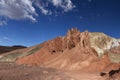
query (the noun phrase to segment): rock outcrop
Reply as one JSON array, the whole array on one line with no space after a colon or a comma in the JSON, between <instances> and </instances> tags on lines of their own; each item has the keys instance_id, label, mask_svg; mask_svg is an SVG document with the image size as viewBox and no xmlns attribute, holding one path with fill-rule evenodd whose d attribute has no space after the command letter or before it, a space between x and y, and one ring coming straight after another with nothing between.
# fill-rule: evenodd
<instances>
[{"instance_id":1,"label":"rock outcrop","mask_svg":"<svg viewBox=\"0 0 120 80\"><path fill-rule=\"evenodd\" d=\"M108 36L103 33L90 33L90 39L91 47L93 47L97 52L99 56L100 57L104 55L105 51L108 51L112 48L116 47L120 45L118 40L109 36Z\"/></svg>"},{"instance_id":2,"label":"rock outcrop","mask_svg":"<svg viewBox=\"0 0 120 80\"><path fill-rule=\"evenodd\" d=\"M17 56L17 57L11 61L14 61L19 64L26 64L35 66L39 66L50 67L59 69L70 70L78 70L82 69L96 71L101 71L107 69L109 70L114 68L118 67L118 63L120 62L120 42L119 40L108 36L103 33L93 32L92 33L87 31L81 32L75 28L74 28L70 30L69 30L65 36L61 36L49 41L45 42L41 45L34 46L26 49L20 52L22 54L18 54L21 56ZM5 58L7 57L3 58L2 57L2 61L7 59ZM11 57L15 57L16 54L15 54ZM11 54L9 54L10 58L11 56ZM113 67L108 67L108 66L112 66ZM15 51L18 52L20 51ZM7 56L6 54L5 56Z\"/></svg>"},{"instance_id":3,"label":"rock outcrop","mask_svg":"<svg viewBox=\"0 0 120 80\"><path fill-rule=\"evenodd\" d=\"M92 48L91 47L89 39L90 37L89 38L89 33L88 31L82 32L78 31L80 30L74 29L72 29L68 31L66 36L60 37L58 37L45 43L41 49L37 52L34 54L17 60L16 62L19 63L30 64L44 66L51 67L59 69L76 70L82 69L82 68L87 66L93 61L96 59L96 55L97 55L96 51Z\"/></svg>"},{"instance_id":4,"label":"rock outcrop","mask_svg":"<svg viewBox=\"0 0 120 80\"><path fill-rule=\"evenodd\" d=\"M75 47L77 46L84 47L84 48L88 46L90 46L89 37L89 32L88 31L82 32L81 32L75 28L74 30L74 28L68 31L66 36L62 37L58 37L50 41L48 41L46 45L48 46L49 51L53 53L56 52L62 52L67 49L70 50Z\"/></svg>"}]
</instances>

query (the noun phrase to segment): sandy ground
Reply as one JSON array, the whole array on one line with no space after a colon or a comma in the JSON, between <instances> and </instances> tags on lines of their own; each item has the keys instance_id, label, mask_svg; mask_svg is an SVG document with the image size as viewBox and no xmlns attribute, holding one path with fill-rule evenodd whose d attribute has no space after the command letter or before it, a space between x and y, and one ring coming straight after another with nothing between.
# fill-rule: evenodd
<instances>
[{"instance_id":1,"label":"sandy ground","mask_svg":"<svg viewBox=\"0 0 120 80\"><path fill-rule=\"evenodd\" d=\"M30 67L29 65L29 67L25 65L17 65L13 63L0 63L0 80L101 80L100 77L98 73L90 73L78 71L75 72L71 71L72 72L68 71L62 71L50 68L34 67Z\"/></svg>"},{"instance_id":2,"label":"sandy ground","mask_svg":"<svg viewBox=\"0 0 120 80\"><path fill-rule=\"evenodd\" d=\"M75 71L77 72L70 72L66 74L78 80L103 80L101 76L99 76L99 73L95 73L87 72L79 71Z\"/></svg>"},{"instance_id":3,"label":"sandy ground","mask_svg":"<svg viewBox=\"0 0 120 80\"><path fill-rule=\"evenodd\" d=\"M66 75L65 75L63 71L56 70L51 68L34 67L28 67L24 65L17 65L13 63L0 63L0 80L71 80L72 78Z\"/></svg>"}]
</instances>

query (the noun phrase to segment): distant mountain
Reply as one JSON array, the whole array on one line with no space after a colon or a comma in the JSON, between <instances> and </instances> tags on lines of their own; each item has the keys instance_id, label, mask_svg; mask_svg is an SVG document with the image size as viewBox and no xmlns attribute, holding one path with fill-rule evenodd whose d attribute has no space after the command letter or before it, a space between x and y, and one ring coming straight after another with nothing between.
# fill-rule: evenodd
<instances>
[{"instance_id":1,"label":"distant mountain","mask_svg":"<svg viewBox=\"0 0 120 80\"><path fill-rule=\"evenodd\" d=\"M70 70L77 70L84 69L90 71L94 71L109 70L113 68L117 68L119 67L118 64L120 61L120 40L113 38L103 33L97 32L92 32L84 31L86 32L81 32L75 28L69 30L65 36L60 36L52 40L50 40L41 44L31 47L19 50L13 51L5 55L1 55L0 57L0 61L10 61L15 62L19 64L26 64L35 66L39 66L50 67L59 69Z\"/></svg>"},{"instance_id":2,"label":"distant mountain","mask_svg":"<svg viewBox=\"0 0 120 80\"><path fill-rule=\"evenodd\" d=\"M15 46L0 46L0 54L12 51L17 49L21 49L26 48L28 47L17 45L13 45Z\"/></svg>"}]
</instances>

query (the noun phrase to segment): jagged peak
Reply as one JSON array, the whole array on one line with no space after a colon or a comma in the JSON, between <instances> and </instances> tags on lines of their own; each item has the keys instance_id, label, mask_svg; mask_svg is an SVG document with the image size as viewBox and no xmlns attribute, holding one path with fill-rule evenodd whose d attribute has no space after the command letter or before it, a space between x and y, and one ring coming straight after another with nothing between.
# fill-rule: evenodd
<instances>
[{"instance_id":1,"label":"jagged peak","mask_svg":"<svg viewBox=\"0 0 120 80\"><path fill-rule=\"evenodd\" d=\"M70 28L72 29L68 30L67 35L73 35L71 34L81 33L79 32L81 31L76 28Z\"/></svg>"}]
</instances>

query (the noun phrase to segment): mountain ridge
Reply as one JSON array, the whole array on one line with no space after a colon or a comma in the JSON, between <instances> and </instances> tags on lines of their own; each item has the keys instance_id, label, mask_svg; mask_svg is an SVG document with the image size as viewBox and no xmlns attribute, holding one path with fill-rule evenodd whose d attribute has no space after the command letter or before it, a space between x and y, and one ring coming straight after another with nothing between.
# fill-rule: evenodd
<instances>
[{"instance_id":1,"label":"mountain ridge","mask_svg":"<svg viewBox=\"0 0 120 80\"><path fill-rule=\"evenodd\" d=\"M67 34L65 36L61 37L57 37L52 40L47 41L39 45L24 49L23 51L15 51L12 53L8 53L10 54L1 57L0 60L1 61L12 61L17 63L18 64L25 64L35 66L39 66L50 67L58 69L69 70L79 70L88 67L87 69L95 71L100 71L106 69L108 65L114 66L114 67L114 68L118 67L118 64L120 61L120 40L113 38L108 36L103 33L92 33L87 31L83 32L81 32L75 28L70 29L72 30L68 30ZM103 65L100 67L101 63ZM110 69L113 68L113 67L110 67ZM92 68L93 66L94 64L94 68ZM113 65L117 65L115 66Z\"/></svg>"},{"instance_id":2,"label":"mountain ridge","mask_svg":"<svg viewBox=\"0 0 120 80\"><path fill-rule=\"evenodd\" d=\"M8 46L4 46L0 45L0 54L8 52L19 49L27 48L27 47L19 45Z\"/></svg>"}]
</instances>

